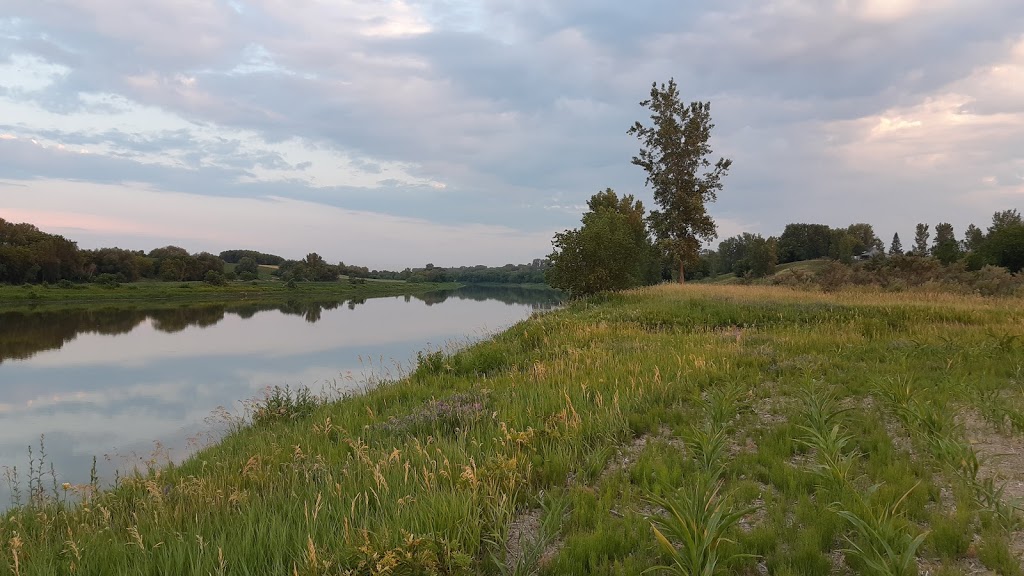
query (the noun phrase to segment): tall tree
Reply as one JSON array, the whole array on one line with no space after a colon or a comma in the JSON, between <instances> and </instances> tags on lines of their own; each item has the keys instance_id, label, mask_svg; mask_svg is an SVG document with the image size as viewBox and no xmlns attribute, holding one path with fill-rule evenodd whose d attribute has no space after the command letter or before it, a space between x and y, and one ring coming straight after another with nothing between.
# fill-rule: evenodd
<instances>
[{"instance_id":1,"label":"tall tree","mask_svg":"<svg viewBox=\"0 0 1024 576\"><path fill-rule=\"evenodd\" d=\"M639 103L651 111L649 127L637 122L626 132L640 139L641 149L631 162L647 172L646 184L652 187L654 199L660 209L651 213L650 222L663 250L674 258L679 267L679 283L684 281L686 266L696 262L701 244L717 237L716 224L706 211L706 203L714 201L722 187L722 178L731 166L731 160L721 158L713 164L709 159L712 153L709 141L714 126L711 122L710 102L691 102L688 106L682 102L674 78L666 84L652 83L650 98Z\"/></svg>"},{"instance_id":2,"label":"tall tree","mask_svg":"<svg viewBox=\"0 0 1024 576\"><path fill-rule=\"evenodd\" d=\"M556 234L552 242L555 251L549 256L550 264L545 273L548 285L568 291L574 297L605 291L618 290L656 282L659 277L659 254L651 242L644 217L644 207L629 194L620 199L610 188L592 197L588 203L590 210L582 218L582 227Z\"/></svg>"},{"instance_id":3,"label":"tall tree","mask_svg":"<svg viewBox=\"0 0 1024 576\"><path fill-rule=\"evenodd\" d=\"M903 253L902 245L898 233L895 233L893 237L892 242L889 249L889 255L902 255Z\"/></svg>"},{"instance_id":4,"label":"tall tree","mask_svg":"<svg viewBox=\"0 0 1024 576\"><path fill-rule=\"evenodd\" d=\"M948 264L957 260L960 256L960 246L955 237L954 229L952 224L943 222L936 225L935 230L935 239L931 250L932 254L944 264Z\"/></svg>"},{"instance_id":5,"label":"tall tree","mask_svg":"<svg viewBox=\"0 0 1024 576\"><path fill-rule=\"evenodd\" d=\"M915 242L912 254L919 256L924 256L928 254L928 242L930 234L929 229L929 225L925 223L919 223L916 225L915 238Z\"/></svg>"}]
</instances>

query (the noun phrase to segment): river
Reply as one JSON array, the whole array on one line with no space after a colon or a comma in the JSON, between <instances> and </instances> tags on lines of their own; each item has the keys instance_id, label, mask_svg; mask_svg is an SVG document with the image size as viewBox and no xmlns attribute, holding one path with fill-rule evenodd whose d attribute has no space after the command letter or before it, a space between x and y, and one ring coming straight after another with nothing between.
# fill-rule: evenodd
<instances>
[{"instance_id":1,"label":"river","mask_svg":"<svg viewBox=\"0 0 1024 576\"><path fill-rule=\"evenodd\" d=\"M107 484L114 474L152 461L178 460L218 438L232 420L245 416L245 404L273 386L307 386L317 393L340 394L407 373L414 366L417 351L448 346L459 346L502 330L539 310L554 308L560 301L560 292L533 289L469 287L454 291L343 302L293 303L285 305L219 304L150 308L97 307L0 313L0 511L39 478L45 487L88 482L95 457L98 476Z\"/></svg>"}]
</instances>

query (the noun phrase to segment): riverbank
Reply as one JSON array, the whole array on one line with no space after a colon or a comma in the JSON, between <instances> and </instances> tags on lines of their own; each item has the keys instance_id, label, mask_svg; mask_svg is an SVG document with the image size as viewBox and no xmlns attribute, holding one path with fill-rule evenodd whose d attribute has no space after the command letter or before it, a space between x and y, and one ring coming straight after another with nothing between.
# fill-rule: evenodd
<instances>
[{"instance_id":1,"label":"riverbank","mask_svg":"<svg viewBox=\"0 0 1024 576\"><path fill-rule=\"evenodd\" d=\"M141 282L107 286L95 284L37 285L16 286L0 285L0 310L45 306L75 306L117 304L134 304L240 302L250 301L265 302L346 300L390 296L421 294L433 291L458 288L458 284L387 282L368 281L364 283L338 282L299 282L292 286L280 281L255 281L251 282L230 282L220 287L201 282L170 283L162 282Z\"/></svg>"},{"instance_id":2,"label":"riverbank","mask_svg":"<svg viewBox=\"0 0 1024 576\"><path fill-rule=\"evenodd\" d=\"M667 508L702 528L690 547L700 563L716 562L730 573L815 574L850 573L972 573L984 566L1001 574L1020 574L1021 514L1011 506L1024 487L1024 464L1017 449L1024 431L1024 310L1021 300L854 291L825 294L769 287L663 286L579 303L534 318L459 353L427 353L410 377L339 402L324 403L281 389L258 407L251 422L179 466L165 466L121 480L116 491L60 485L41 472L21 492L35 501L0 517L0 569L9 573L358 574L638 573L655 565L687 562L664 545L683 546L687 525L663 515ZM86 505L61 504L74 491L87 497Z\"/></svg>"}]
</instances>

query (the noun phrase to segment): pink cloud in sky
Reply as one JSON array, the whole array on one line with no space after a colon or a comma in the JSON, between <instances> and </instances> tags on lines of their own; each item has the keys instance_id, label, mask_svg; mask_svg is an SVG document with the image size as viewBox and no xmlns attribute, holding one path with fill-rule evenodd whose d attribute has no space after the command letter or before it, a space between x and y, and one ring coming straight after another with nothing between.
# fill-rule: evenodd
<instances>
[{"instance_id":1,"label":"pink cloud in sky","mask_svg":"<svg viewBox=\"0 0 1024 576\"><path fill-rule=\"evenodd\" d=\"M0 217L10 222L20 223L25 222L30 223L45 231L53 232L84 231L114 234L143 235L151 234L153 229L130 221L84 213L44 210L0 208Z\"/></svg>"}]
</instances>

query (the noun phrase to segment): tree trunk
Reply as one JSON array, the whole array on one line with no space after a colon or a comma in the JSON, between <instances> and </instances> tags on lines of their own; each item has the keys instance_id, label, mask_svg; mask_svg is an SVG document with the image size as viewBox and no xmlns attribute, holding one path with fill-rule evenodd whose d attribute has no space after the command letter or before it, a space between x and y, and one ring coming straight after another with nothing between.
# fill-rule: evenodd
<instances>
[{"instance_id":1,"label":"tree trunk","mask_svg":"<svg viewBox=\"0 0 1024 576\"><path fill-rule=\"evenodd\" d=\"M684 276L684 264L681 260L679 267L679 283L683 285L685 281Z\"/></svg>"}]
</instances>

